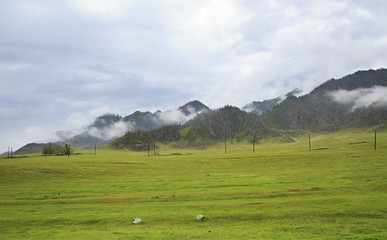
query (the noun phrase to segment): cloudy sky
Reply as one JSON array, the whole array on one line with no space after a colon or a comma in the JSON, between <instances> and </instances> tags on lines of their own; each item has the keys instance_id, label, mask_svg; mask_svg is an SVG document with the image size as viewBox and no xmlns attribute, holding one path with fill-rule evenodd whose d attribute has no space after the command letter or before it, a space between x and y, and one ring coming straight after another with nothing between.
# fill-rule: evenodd
<instances>
[{"instance_id":1,"label":"cloudy sky","mask_svg":"<svg viewBox=\"0 0 387 240\"><path fill-rule=\"evenodd\" d=\"M252 101L274 98L298 87L306 92L331 78L339 78L359 70L387 67L387 2L383 0L352 1L318 0L314 1L264 0L257 1L241 0L50 0L0 0L0 152L5 152L9 145L16 149L29 142L35 141L40 142L52 139L55 131L82 128L98 115L109 112L127 115L136 110L163 110L176 108L191 100L197 99L214 109L229 104L240 107Z\"/></svg>"}]
</instances>

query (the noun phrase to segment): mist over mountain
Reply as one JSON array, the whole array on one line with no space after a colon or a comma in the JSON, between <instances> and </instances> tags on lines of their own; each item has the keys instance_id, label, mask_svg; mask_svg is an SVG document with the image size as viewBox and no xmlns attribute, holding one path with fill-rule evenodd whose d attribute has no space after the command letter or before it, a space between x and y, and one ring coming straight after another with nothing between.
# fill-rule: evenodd
<instances>
[{"instance_id":1,"label":"mist over mountain","mask_svg":"<svg viewBox=\"0 0 387 240\"><path fill-rule=\"evenodd\" d=\"M297 89L283 96L273 99L260 102L253 102L240 109L229 105L219 109L212 110L202 103L196 100L188 103L176 109L164 111L148 112L137 111L125 117L114 114L107 114L100 116L81 133L71 136L71 132L63 131L58 133L62 140L71 144L72 148L88 148L109 143L114 148L120 149L143 150L148 149L150 142L173 143L178 147L201 147L224 140L239 141L243 140L252 141L252 138L276 137L284 141L292 141L291 137L283 133L284 130L334 131L339 129L351 127L364 128L387 126L387 70L382 68L377 70L359 71L339 79L332 79L320 85L308 94L297 97L301 92Z\"/></svg>"},{"instance_id":2,"label":"mist over mountain","mask_svg":"<svg viewBox=\"0 0 387 240\"><path fill-rule=\"evenodd\" d=\"M195 117L198 114L209 110L209 108L205 105L199 101L195 100L188 103L182 106L175 110L168 110L163 112L159 111L156 114L157 118L158 116L157 122L160 122L161 125L174 124L183 124L188 121Z\"/></svg>"},{"instance_id":3,"label":"mist over mountain","mask_svg":"<svg viewBox=\"0 0 387 240\"><path fill-rule=\"evenodd\" d=\"M203 147L223 140L236 141L246 140L250 141L254 138L258 140L265 137L275 137L283 141L292 141L291 137L280 131L281 129L286 130L299 129L317 131L331 131L346 127L356 127L373 126L386 123L387 113L385 94L387 82L387 69L360 71L337 80L332 79L321 85L305 96L296 97L301 93L297 88L281 97L261 102L254 102L244 107L243 111L236 107L228 106L219 109L211 110L202 106L200 102L190 105L185 105L179 108L181 115L184 111L186 116L204 109L204 111L183 124L177 124L157 128L151 131L137 130L129 133L111 143L112 147L118 149L145 150L154 142L168 143L173 142L178 147ZM172 112L165 112L178 119L187 119ZM161 113L157 113L160 119L163 119Z\"/></svg>"},{"instance_id":4,"label":"mist over mountain","mask_svg":"<svg viewBox=\"0 0 387 240\"><path fill-rule=\"evenodd\" d=\"M255 136L257 140L274 133L273 130L269 129L266 125L262 123L256 115L243 111L236 107L232 106L225 106L225 107L207 112L199 115L195 118L183 125L183 146L204 146L209 143L213 143L226 140L233 140L240 141L246 139L252 140Z\"/></svg>"},{"instance_id":5,"label":"mist over mountain","mask_svg":"<svg viewBox=\"0 0 387 240\"><path fill-rule=\"evenodd\" d=\"M85 149L106 144L124 135L125 133L137 130L149 131L166 125L175 124L183 124L193 118L198 114L209 110L208 107L199 101L195 100L187 103L177 109L173 109L164 111L157 111L153 113L146 111L147 112L136 111L129 115L123 117L119 115L110 113L102 115L96 118L94 122L81 131L76 132L68 131L57 131L56 133L60 142L65 142L70 144L74 149ZM37 148L27 144L20 149L22 153L33 152L37 152Z\"/></svg>"},{"instance_id":6,"label":"mist over mountain","mask_svg":"<svg viewBox=\"0 0 387 240\"><path fill-rule=\"evenodd\" d=\"M374 107L374 108L381 107L387 107L387 87L381 86L375 86L370 88L360 88L352 90L343 90L343 89L330 92L329 95L336 101L343 104L351 105L353 111L359 108L363 108Z\"/></svg>"},{"instance_id":7,"label":"mist over mountain","mask_svg":"<svg viewBox=\"0 0 387 240\"><path fill-rule=\"evenodd\" d=\"M243 110L257 115L261 115L271 110L285 99L290 96L293 95L297 95L301 94L301 90L297 89L294 89L294 90L282 96L273 99L261 101L254 101L246 105L241 109Z\"/></svg>"},{"instance_id":8,"label":"mist over mountain","mask_svg":"<svg viewBox=\"0 0 387 240\"><path fill-rule=\"evenodd\" d=\"M193 100L195 101L191 101L182 106L177 109L187 116L197 113L205 112L206 111L211 109L199 101L197 100Z\"/></svg>"},{"instance_id":9,"label":"mist over mountain","mask_svg":"<svg viewBox=\"0 0 387 240\"><path fill-rule=\"evenodd\" d=\"M362 123L367 123L367 126L382 124L386 123L387 115L385 115L386 106L385 101L387 81L387 69L359 71L339 79L332 79L328 81L316 88L309 94L299 97L292 96L288 97L269 112L262 116L262 121L271 127L282 129L302 129L322 131L332 131L347 126L366 127Z\"/></svg>"},{"instance_id":10,"label":"mist over mountain","mask_svg":"<svg viewBox=\"0 0 387 240\"><path fill-rule=\"evenodd\" d=\"M100 145L107 143L117 138L122 136L126 133L135 130L149 131L166 125L175 124L183 124L193 118L200 113L209 110L208 107L199 101L195 100L187 103L177 109L162 111L157 111L154 113L137 111L127 116L123 117L113 114L107 114L100 116L89 126L86 131L69 139L69 141L77 146L86 144L88 143Z\"/></svg>"},{"instance_id":11,"label":"mist over mountain","mask_svg":"<svg viewBox=\"0 0 387 240\"><path fill-rule=\"evenodd\" d=\"M230 106L226 106L222 108L214 110L208 110L198 115L193 119L182 125L172 125L166 126L150 131L144 131L138 130L128 133L122 137L114 141L110 144L114 149L145 150L156 142L160 142L164 144L174 142L176 147L190 147L203 148L209 144L213 144L220 141L239 141L247 139L251 141L254 137L257 141L266 136L282 136L276 131L270 129L263 124L256 115L243 111L236 107Z\"/></svg>"}]
</instances>

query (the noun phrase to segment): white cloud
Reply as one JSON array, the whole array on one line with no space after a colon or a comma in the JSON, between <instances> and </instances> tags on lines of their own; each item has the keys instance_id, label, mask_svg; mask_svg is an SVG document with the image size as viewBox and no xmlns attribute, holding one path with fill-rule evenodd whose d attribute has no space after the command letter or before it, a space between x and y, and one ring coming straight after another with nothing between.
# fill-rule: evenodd
<instances>
[{"instance_id":1,"label":"white cloud","mask_svg":"<svg viewBox=\"0 0 387 240\"><path fill-rule=\"evenodd\" d=\"M65 126L80 127L91 119L90 109L108 106L113 113L128 114L136 110L163 109L181 104L191 99L197 99L214 108L230 104L241 107L250 102L277 97L296 88L301 88L307 92L330 78L338 78L362 69L387 67L387 3L380 1L343 1L337 0L296 1L274 0L261 1L211 0L184 1L170 0L162 1L89 0L56 1L32 0L5 1L0 9L0 78L2 82L0 102L5 103L0 110L7 126L18 122L18 128L23 129L29 126L29 120L33 119L36 126L41 126L57 124L57 131ZM12 132L9 127L2 127L2 131L6 136ZM185 119L177 113L172 119ZM10 106L21 111L8 112Z\"/></svg>"},{"instance_id":2,"label":"white cloud","mask_svg":"<svg viewBox=\"0 0 387 240\"><path fill-rule=\"evenodd\" d=\"M363 88L350 91L345 90L341 90L330 92L329 95L336 101L345 104L353 105L352 110L359 108L367 108L371 106L379 107L383 107L387 106L387 87L376 86L372 88Z\"/></svg>"},{"instance_id":3,"label":"white cloud","mask_svg":"<svg viewBox=\"0 0 387 240\"><path fill-rule=\"evenodd\" d=\"M132 4L137 1L129 0L72 0L72 1L75 5L76 6L82 10L86 11L86 13L97 15L104 17L111 18L115 18L121 16L125 11Z\"/></svg>"},{"instance_id":4,"label":"white cloud","mask_svg":"<svg viewBox=\"0 0 387 240\"><path fill-rule=\"evenodd\" d=\"M81 113L77 112L74 112L70 114L65 123L66 129L75 129L73 130L81 129L87 127L90 123L90 119L88 119L88 117Z\"/></svg>"},{"instance_id":5,"label":"white cloud","mask_svg":"<svg viewBox=\"0 0 387 240\"><path fill-rule=\"evenodd\" d=\"M130 122L119 121L107 127L100 129L93 127L87 129L88 134L92 136L100 138L105 140L109 140L114 138L123 136L123 135L129 131L131 131L134 129L134 125Z\"/></svg>"},{"instance_id":6,"label":"white cloud","mask_svg":"<svg viewBox=\"0 0 387 240\"><path fill-rule=\"evenodd\" d=\"M87 127L93 123L96 118L102 115L109 113L114 113L120 111L116 108L111 108L106 106L102 106L97 108L92 109L84 113L77 112L73 112L65 119L65 124L61 130L64 130L66 133L66 137L69 138L85 131L87 131ZM105 135L108 136L115 132L121 132L122 126L118 124L117 126L113 126L109 129L103 130L107 132ZM103 135L105 133L99 133L92 130L95 134L96 137L99 134Z\"/></svg>"},{"instance_id":7,"label":"white cloud","mask_svg":"<svg viewBox=\"0 0 387 240\"><path fill-rule=\"evenodd\" d=\"M191 112L187 115L186 115L181 111L177 109L175 110L169 110L158 113L158 116L161 121L165 124L183 124L188 121L195 117L197 114L193 108L188 108L188 111Z\"/></svg>"},{"instance_id":8,"label":"white cloud","mask_svg":"<svg viewBox=\"0 0 387 240\"><path fill-rule=\"evenodd\" d=\"M182 2L168 8L164 15L167 27L173 30L169 40L172 47L184 54L205 54L216 53L220 51L226 50L243 39L243 36L238 28L249 20L252 16L249 11L237 2L229 0L223 1L209 0L211 1L200 1L193 3Z\"/></svg>"},{"instance_id":9,"label":"white cloud","mask_svg":"<svg viewBox=\"0 0 387 240\"><path fill-rule=\"evenodd\" d=\"M42 141L46 141L51 138L49 136L48 138L46 131L46 130L48 130L38 126L30 126L24 130L25 138L31 140L29 141L38 142Z\"/></svg>"}]
</instances>

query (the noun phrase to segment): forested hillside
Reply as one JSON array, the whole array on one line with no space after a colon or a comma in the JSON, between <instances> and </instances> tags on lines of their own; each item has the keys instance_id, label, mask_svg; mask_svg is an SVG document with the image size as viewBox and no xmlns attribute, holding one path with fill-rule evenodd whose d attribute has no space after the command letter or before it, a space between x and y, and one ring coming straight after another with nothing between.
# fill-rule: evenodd
<instances>
[{"instance_id":1,"label":"forested hillside","mask_svg":"<svg viewBox=\"0 0 387 240\"><path fill-rule=\"evenodd\" d=\"M384 124L387 118L386 104L379 104L382 100L383 96L378 96L379 92L384 92L387 85L387 69L380 69L378 70L360 71L337 80L333 79L326 82L315 89L309 94L300 97L290 96L282 102L271 111L262 116L262 121L272 128L287 129L301 129L321 131L333 131L341 128L350 126L355 127L363 127Z\"/></svg>"},{"instance_id":2,"label":"forested hillside","mask_svg":"<svg viewBox=\"0 0 387 240\"><path fill-rule=\"evenodd\" d=\"M207 145L226 140L246 141L258 140L264 137L277 137L286 141L291 141L291 137L285 135L283 130L332 131L348 127L365 128L377 127L382 128L387 126L387 69L359 71L339 79L332 79L322 84L308 94L299 97L295 96L301 92L297 89L281 97L261 102L255 102L245 106L243 111L236 107L228 106L219 109L211 110L204 104L196 100L188 103L174 110L158 111L154 113L137 111L124 117L114 114L106 114L99 117L83 132L65 141L75 148L88 148L109 143L113 148L120 149L143 150L148 149L150 144L157 142L164 143L175 142L175 147L197 147L202 148ZM36 146L28 145L18 151L24 153L37 150Z\"/></svg>"}]
</instances>

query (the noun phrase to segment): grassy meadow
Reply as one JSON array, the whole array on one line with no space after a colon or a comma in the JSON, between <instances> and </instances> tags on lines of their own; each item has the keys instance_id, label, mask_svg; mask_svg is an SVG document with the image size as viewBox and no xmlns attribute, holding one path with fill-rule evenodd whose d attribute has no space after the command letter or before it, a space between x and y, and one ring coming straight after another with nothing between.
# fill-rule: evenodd
<instances>
[{"instance_id":1,"label":"grassy meadow","mask_svg":"<svg viewBox=\"0 0 387 240\"><path fill-rule=\"evenodd\" d=\"M299 135L294 143L280 143L270 140L260 142L252 153L252 144L245 142L227 142L227 154L224 153L224 142L204 150L188 149L178 149L165 145L159 145L158 156L147 156L146 152L117 151L106 148L99 148L95 157L93 150L76 151L74 155L45 157L40 154L24 155L9 159L4 156L0 158L0 239L265 239L387 239L387 132L378 133L377 151L373 151L373 131L350 130L327 134L311 133L312 149L309 153L307 134ZM205 221L196 221L195 217L200 214L205 216ZM133 218L142 218L142 223L132 224Z\"/></svg>"}]
</instances>

